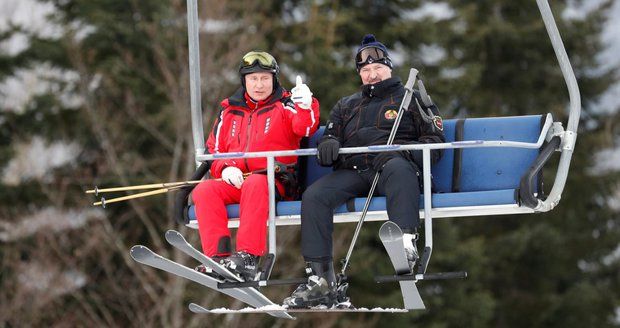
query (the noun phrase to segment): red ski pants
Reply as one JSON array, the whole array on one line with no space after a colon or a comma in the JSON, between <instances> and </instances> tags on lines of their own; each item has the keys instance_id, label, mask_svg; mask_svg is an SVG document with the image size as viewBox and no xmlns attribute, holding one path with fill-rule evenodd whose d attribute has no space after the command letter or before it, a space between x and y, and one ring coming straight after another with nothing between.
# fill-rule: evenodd
<instances>
[{"instance_id":1,"label":"red ski pants","mask_svg":"<svg viewBox=\"0 0 620 328\"><path fill-rule=\"evenodd\" d=\"M247 176L240 190L220 180L206 180L198 184L193 191L192 196L195 206L202 247L204 254L211 257L215 255L226 256L230 254L218 252L218 243L221 237L230 237L226 205L240 203L240 221L236 241L237 251L242 251L259 256L265 255L268 212L268 187L266 175L256 174ZM276 179L276 186L280 193L283 194L283 187Z\"/></svg>"}]
</instances>

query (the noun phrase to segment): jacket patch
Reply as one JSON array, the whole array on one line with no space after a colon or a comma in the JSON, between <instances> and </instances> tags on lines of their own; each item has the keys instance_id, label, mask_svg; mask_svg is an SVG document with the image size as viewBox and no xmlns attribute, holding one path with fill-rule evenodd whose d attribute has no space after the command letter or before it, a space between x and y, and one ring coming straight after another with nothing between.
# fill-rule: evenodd
<instances>
[{"instance_id":1,"label":"jacket patch","mask_svg":"<svg viewBox=\"0 0 620 328\"><path fill-rule=\"evenodd\" d=\"M443 121L441 117L437 115L434 115L433 118L433 123L436 128L440 131L443 131Z\"/></svg>"},{"instance_id":2,"label":"jacket patch","mask_svg":"<svg viewBox=\"0 0 620 328\"><path fill-rule=\"evenodd\" d=\"M396 110L390 109L384 113L384 117L388 120L393 120L397 118L398 112Z\"/></svg>"}]
</instances>

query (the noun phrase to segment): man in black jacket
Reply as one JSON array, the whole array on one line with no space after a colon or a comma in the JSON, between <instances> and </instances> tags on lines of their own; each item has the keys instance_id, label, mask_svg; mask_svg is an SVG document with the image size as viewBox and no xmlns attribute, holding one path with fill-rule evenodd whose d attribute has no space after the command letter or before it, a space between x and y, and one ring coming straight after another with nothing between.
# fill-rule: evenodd
<instances>
[{"instance_id":1,"label":"man in black jacket","mask_svg":"<svg viewBox=\"0 0 620 328\"><path fill-rule=\"evenodd\" d=\"M411 267L419 257L415 245L419 220L419 200L422 175L422 151L408 151L337 155L341 147L354 147L386 144L405 92L401 79L392 75L393 64L385 46L369 34L365 36L356 56L356 67L363 84L359 92L339 100L332 110L326 129L318 145L318 160L321 166L334 166L334 171L315 182L303 193L301 214L302 250L309 276L308 283L300 285L283 303L291 307L333 306L346 300L343 290L337 291L332 255L333 210L351 198L367 196L376 173L381 172L375 194L386 196L388 217L403 230L407 255ZM437 107L429 101L423 101L416 90L410 106L403 116L393 143L398 144L429 143L444 142L443 125ZM433 150L430 155L433 163L439 160L441 151Z\"/></svg>"}]
</instances>

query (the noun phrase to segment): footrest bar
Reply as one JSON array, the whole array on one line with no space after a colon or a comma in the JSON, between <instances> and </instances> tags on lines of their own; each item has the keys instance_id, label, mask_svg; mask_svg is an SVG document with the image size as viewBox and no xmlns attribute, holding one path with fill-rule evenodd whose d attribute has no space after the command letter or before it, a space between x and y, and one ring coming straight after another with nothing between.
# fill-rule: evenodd
<instances>
[{"instance_id":1,"label":"footrest bar","mask_svg":"<svg viewBox=\"0 0 620 328\"><path fill-rule=\"evenodd\" d=\"M292 278L288 279L284 279L264 280L255 281L239 282L221 282L217 284L218 289L236 288L249 287L258 287L278 285L287 285L307 283L308 279L306 278Z\"/></svg>"},{"instance_id":2,"label":"footrest bar","mask_svg":"<svg viewBox=\"0 0 620 328\"><path fill-rule=\"evenodd\" d=\"M414 275L410 274L402 275L398 275L376 276L374 280L378 283L394 282L399 281L422 280L437 280L458 279L462 279L467 277L467 272L463 271L457 272L443 272L424 274L418 274Z\"/></svg>"}]
</instances>

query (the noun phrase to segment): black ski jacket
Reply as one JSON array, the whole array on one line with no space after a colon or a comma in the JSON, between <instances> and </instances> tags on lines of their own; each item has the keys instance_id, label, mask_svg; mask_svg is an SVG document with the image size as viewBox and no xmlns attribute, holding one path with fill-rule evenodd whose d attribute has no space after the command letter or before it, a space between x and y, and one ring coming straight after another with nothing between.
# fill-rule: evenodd
<instances>
[{"instance_id":1,"label":"black ski jacket","mask_svg":"<svg viewBox=\"0 0 620 328\"><path fill-rule=\"evenodd\" d=\"M363 85L360 92L347 97L341 98L331 111L329 120L326 125L326 129L319 143L329 139L337 139L342 147L355 147L386 144L396 117L405 92L404 86L399 77L393 77L374 84ZM427 108L423 104L418 91L414 89L414 97L411 101L409 108L403 115L393 144L432 143L440 143L445 141L443 130L443 123L438 109L434 104ZM351 154L340 155L338 160L334 165L336 169L343 168L363 170L372 167L372 161L377 153ZM422 158L421 151L411 151L406 157L422 169ZM432 150L431 155L432 164L436 162L441 158L441 150ZM422 116L416 104L416 98L426 115Z\"/></svg>"}]
</instances>

